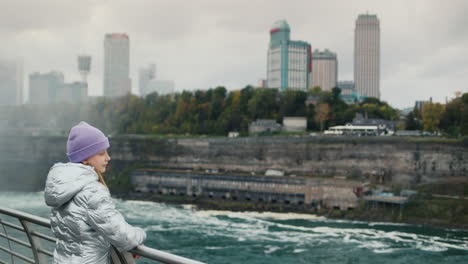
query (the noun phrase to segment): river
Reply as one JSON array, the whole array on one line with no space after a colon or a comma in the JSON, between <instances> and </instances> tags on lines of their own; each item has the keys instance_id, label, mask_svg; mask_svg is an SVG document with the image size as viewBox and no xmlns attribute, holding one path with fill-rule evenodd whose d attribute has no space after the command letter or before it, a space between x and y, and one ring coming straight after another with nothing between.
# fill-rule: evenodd
<instances>
[{"instance_id":1,"label":"river","mask_svg":"<svg viewBox=\"0 0 468 264\"><path fill-rule=\"evenodd\" d=\"M303 214L240 212L198 210L189 205L183 207L151 202L115 200L117 207L131 224L144 228L148 235L147 246L209 263L245 263L254 264L265 263L274 264L297 263L321 263L325 264L344 263L348 264L355 263L410 263L415 264L468 263L468 231L425 227L412 225L334 220ZM49 208L44 204L43 193L26 193L0 192L0 206L17 209L48 218ZM141 258L137 263L155 263Z\"/></svg>"}]
</instances>

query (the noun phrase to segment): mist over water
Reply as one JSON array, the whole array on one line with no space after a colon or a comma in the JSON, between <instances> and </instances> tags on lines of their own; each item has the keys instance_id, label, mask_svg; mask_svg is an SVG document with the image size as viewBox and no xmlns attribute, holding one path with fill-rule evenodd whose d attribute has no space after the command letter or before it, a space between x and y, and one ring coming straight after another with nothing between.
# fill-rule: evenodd
<instances>
[{"instance_id":1,"label":"mist over water","mask_svg":"<svg viewBox=\"0 0 468 264\"><path fill-rule=\"evenodd\" d=\"M145 245L208 263L417 263L468 263L468 232L461 230L438 229L411 225L382 223L373 223L327 219L310 215L297 214L215 211L207 211L197 210L192 206L177 207L160 203L116 200L117 207L130 223L144 228L149 235ZM47 218L50 210L45 206L42 193L12 193L0 192L0 206L10 207L39 215ZM137 263L152 263L142 259Z\"/></svg>"}]
</instances>

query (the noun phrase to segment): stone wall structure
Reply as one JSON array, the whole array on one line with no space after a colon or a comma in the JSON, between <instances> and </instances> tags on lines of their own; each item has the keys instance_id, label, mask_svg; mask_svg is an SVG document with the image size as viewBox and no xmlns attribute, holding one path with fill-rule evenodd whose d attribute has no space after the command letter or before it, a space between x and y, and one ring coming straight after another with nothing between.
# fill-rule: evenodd
<instances>
[{"instance_id":1,"label":"stone wall structure","mask_svg":"<svg viewBox=\"0 0 468 264\"><path fill-rule=\"evenodd\" d=\"M109 173L123 165L139 163L140 167L153 168L185 169L198 171L217 170L227 173L243 172L261 175L268 169L275 169L284 171L286 175L331 177L338 176L360 180L370 179L377 182L408 185L432 182L452 177L468 178L468 147L460 142L437 139L386 137L258 137L232 138L158 138L141 136L110 137L111 145L109 152L112 158L110 164ZM66 137L0 137L0 181L9 183L8 188L15 184L21 187L34 186L38 189L42 188L48 170L53 163L66 160Z\"/></svg>"}]
</instances>

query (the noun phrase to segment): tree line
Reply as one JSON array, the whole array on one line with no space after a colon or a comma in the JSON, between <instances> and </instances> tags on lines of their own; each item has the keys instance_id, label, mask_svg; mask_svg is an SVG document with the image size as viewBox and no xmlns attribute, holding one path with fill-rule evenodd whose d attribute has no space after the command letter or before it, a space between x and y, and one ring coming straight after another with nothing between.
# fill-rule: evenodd
<instances>
[{"instance_id":1,"label":"tree line","mask_svg":"<svg viewBox=\"0 0 468 264\"><path fill-rule=\"evenodd\" d=\"M321 131L336 125L343 125L352 121L357 113L369 118L398 121L397 129L415 130L437 132L456 137L468 135L468 93L461 94L445 104L427 102L420 108L415 107L406 117L401 117L401 112L376 98L367 98L356 104L347 104L340 97L341 91L338 87L328 91L323 91L317 86L306 91L288 90L282 92L275 89L247 86L239 90L229 91L223 86L206 90L188 91L165 95L154 93L141 97L129 94L125 96L113 98L100 97L87 104L25 105L13 108L2 107L0 113L0 133L3 127L13 128L53 128L59 134L67 134L71 126L83 119L99 127L108 134L145 134L204 135L227 135L231 130L246 134L250 123L258 119L272 119L281 124L284 117L305 117L307 121L307 129L311 131Z\"/></svg>"},{"instance_id":2,"label":"tree line","mask_svg":"<svg viewBox=\"0 0 468 264\"><path fill-rule=\"evenodd\" d=\"M346 104L340 97L341 89L335 88L331 91L322 91L318 86L303 92L289 89L284 92L269 88L255 88L249 85L242 89L228 92L225 87L222 86L206 90L188 91L166 95L150 94L143 98L133 95L117 98L99 98L91 109L89 118L94 122L100 123L106 131L119 134L162 134L225 135L231 131L247 133L249 123L258 119L272 119L281 124L284 117L306 117L308 130L323 130L331 126L345 124L352 121L356 113L364 114L369 118L377 118L389 120L399 120L399 112L386 103L374 98L368 98L360 103L351 105ZM309 99L310 103L306 103Z\"/></svg>"},{"instance_id":3,"label":"tree line","mask_svg":"<svg viewBox=\"0 0 468 264\"><path fill-rule=\"evenodd\" d=\"M421 109L416 107L406 116L405 123L406 129L413 130L419 130L431 132L441 132L448 136L455 137L465 136L468 135L468 93L459 94L453 99L445 104L428 102L423 104Z\"/></svg>"}]
</instances>

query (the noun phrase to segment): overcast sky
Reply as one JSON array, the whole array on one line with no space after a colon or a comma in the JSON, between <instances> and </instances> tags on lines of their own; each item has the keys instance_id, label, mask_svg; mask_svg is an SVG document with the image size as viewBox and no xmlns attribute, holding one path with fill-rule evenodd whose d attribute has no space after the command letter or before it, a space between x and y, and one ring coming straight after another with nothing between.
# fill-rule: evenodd
<instances>
[{"instance_id":1,"label":"overcast sky","mask_svg":"<svg viewBox=\"0 0 468 264\"><path fill-rule=\"evenodd\" d=\"M157 66L157 79L175 80L176 90L206 89L220 85L226 86L230 90L239 89L249 84L257 85L259 80L266 78L266 67L269 30L276 20L286 19L291 28L291 39L307 41L316 49L329 49L337 53L339 65L339 80L353 80L353 53L355 20L359 14L368 12L379 16L381 32L381 89L382 99L399 108L413 106L415 100L428 100L430 96L436 101L445 102L445 98L453 98L456 91L468 92L468 0L363 0L359 1L337 0L320 1L308 0L173 0L169 1L155 0L18 0L14 1L0 0L0 24L1 44L0 57L20 57L24 60L25 76L25 90L29 87L27 75L33 71L46 72L53 70L63 71L67 82L80 79L75 60L78 54L88 54L92 56L92 70L89 76L90 95L102 95L103 41L105 33L128 33L130 40L130 60L133 91L137 93L139 68L154 62Z\"/></svg>"}]
</instances>

